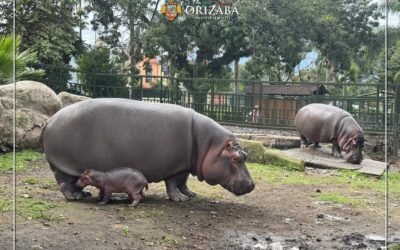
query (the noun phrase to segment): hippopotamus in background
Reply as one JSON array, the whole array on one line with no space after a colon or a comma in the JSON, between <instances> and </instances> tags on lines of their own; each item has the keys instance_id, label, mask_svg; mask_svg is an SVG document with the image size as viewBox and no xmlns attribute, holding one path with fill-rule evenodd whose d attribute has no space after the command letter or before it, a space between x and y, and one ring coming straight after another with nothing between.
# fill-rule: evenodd
<instances>
[{"instance_id":1,"label":"hippopotamus in background","mask_svg":"<svg viewBox=\"0 0 400 250\"><path fill-rule=\"evenodd\" d=\"M204 180L211 185L220 185L236 195L241 195L251 192L255 185L245 165L246 154L241 148L234 135L214 121L190 109L175 105L150 103L117 98L85 100L63 108L50 118L43 129L41 139L46 157L59 185L63 187L61 191L68 200L80 199L87 195L81 188L76 186L75 182L84 171L86 166L91 166L96 170L105 172L117 168L125 166L134 166L145 176L149 183L154 182L165 181L168 197L174 201L184 201L196 194L189 190L186 184L189 173L197 177L200 181Z\"/></svg>"},{"instance_id":2,"label":"hippopotamus in background","mask_svg":"<svg viewBox=\"0 0 400 250\"><path fill-rule=\"evenodd\" d=\"M345 151L346 153L344 157L348 163L360 164L363 158L362 152L364 145L364 137L362 129L352 116L351 114L337 107L324 104L310 104L301 108L298 112L295 118L295 125L300 134L301 142L301 146L303 147L312 143L316 146L319 146L319 143L332 143L332 154L336 156L343 157L340 151Z\"/></svg>"}]
</instances>

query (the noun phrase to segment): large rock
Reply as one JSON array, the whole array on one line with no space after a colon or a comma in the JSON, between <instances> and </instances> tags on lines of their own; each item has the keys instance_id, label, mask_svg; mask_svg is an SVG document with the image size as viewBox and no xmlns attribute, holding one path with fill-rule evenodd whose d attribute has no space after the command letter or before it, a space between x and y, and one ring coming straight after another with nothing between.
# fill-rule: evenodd
<instances>
[{"instance_id":1,"label":"large rock","mask_svg":"<svg viewBox=\"0 0 400 250\"><path fill-rule=\"evenodd\" d=\"M243 139L238 139L239 143L240 143L242 148L247 154L248 155L247 158L249 162L258 163L264 163L264 155L265 149L262 143L258 141L247 140Z\"/></svg>"},{"instance_id":2,"label":"large rock","mask_svg":"<svg viewBox=\"0 0 400 250\"><path fill-rule=\"evenodd\" d=\"M60 92L58 95L59 99L60 98L62 105L62 107L65 107L74 103L89 99L91 99L91 98L83 96L81 96L73 94L66 92Z\"/></svg>"},{"instance_id":3,"label":"large rock","mask_svg":"<svg viewBox=\"0 0 400 250\"><path fill-rule=\"evenodd\" d=\"M16 103L16 148L40 148L39 139L41 131L41 127L47 120L50 117L60 109L61 109L61 101L54 91L42 83L31 81L22 81L17 82ZM0 86L0 151L6 151L12 147L13 141L12 133L13 135L13 84Z\"/></svg>"}]
</instances>

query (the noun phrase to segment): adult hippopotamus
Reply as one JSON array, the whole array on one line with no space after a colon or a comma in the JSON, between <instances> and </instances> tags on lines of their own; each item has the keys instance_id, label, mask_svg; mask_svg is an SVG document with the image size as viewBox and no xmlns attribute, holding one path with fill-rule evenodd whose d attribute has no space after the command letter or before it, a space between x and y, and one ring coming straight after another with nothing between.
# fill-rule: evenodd
<instances>
[{"instance_id":1,"label":"adult hippopotamus","mask_svg":"<svg viewBox=\"0 0 400 250\"><path fill-rule=\"evenodd\" d=\"M80 199L88 194L75 185L76 179L88 168L104 172L113 169L125 166L129 166L142 172L149 182L165 181L169 198L174 201L184 201L195 194L188 189L186 184L189 173L197 177L200 181L204 180L211 185L220 185L236 195L242 195L252 191L255 185L245 165L246 154L241 148L234 135L212 120L190 109L175 105L151 103L115 98L104 98L83 101L63 108L50 118L43 129L41 139L46 157L58 183L61 191L68 200Z\"/></svg>"},{"instance_id":2,"label":"adult hippopotamus","mask_svg":"<svg viewBox=\"0 0 400 250\"><path fill-rule=\"evenodd\" d=\"M304 106L298 112L295 118L295 125L300 134L301 142L302 147L312 144L318 147L320 142L325 143L332 143L332 154L336 156L343 157L340 151L346 151L345 158L348 163L359 164L363 160L362 152L364 145L364 139L363 130L355 120L350 113L334 106L323 104L315 104L317 103Z\"/></svg>"}]
</instances>

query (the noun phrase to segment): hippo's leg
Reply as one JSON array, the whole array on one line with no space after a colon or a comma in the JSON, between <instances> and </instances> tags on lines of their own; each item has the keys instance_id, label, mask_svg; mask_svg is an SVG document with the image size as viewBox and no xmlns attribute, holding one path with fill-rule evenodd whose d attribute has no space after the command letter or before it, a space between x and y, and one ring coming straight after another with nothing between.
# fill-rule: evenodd
<instances>
[{"instance_id":1,"label":"hippo's leg","mask_svg":"<svg viewBox=\"0 0 400 250\"><path fill-rule=\"evenodd\" d=\"M91 195L90 192L85 191L81 188L76 186L75 183L79 177L69 175L64 173L60 171L56 168L52 167L54 174L56 180L60 188L60 190L63 194L67 200L79 200Z\"/></svg>"},{"instance_id":2,"label":"hippo's leg","mask_svg":"<svg viewBox=\"0 0 400 250\"><path fill-rule=\"evenodd\" d=\"M183 194L189 197L195 197L196 195L196 193L192 192L187 186L187 182L189 174L189 172L185 173L187 174L182 174L182 179L180 180L182 184L178 187L182 194Z\"/></svg>"},{"instance_id":3,"label":"hippo's leg","mask_svg":"<svg viewBox=\"0 0 400 250\"><path fill-rule=\"evenodd\" d=\"M170 199L174 201L186 201L190 198L184 194L180 191L180 187L186 182L188 174L188 172L181 172L165 180L166 185L167 193Z\"/></svg>"},{"instance_id":4,"label":"hippo's leg","mask_svg":"<svg viewBox=\"0 0 400 250\"><path fill-rule=\"evenodd\" d=\"M332 155L335 155L333 156L343 158L343 155L341 153L340 148L335 140L334 142L333 140L332 147Z\"/></svg>"},{"instance_id":5,"label":"hippo's leg","mask_svg":"<svg viewBox=\"0 0 400 250\"><path fill-rule=\"evenodd\" d=\"M104 189L100 189L99 192L97 199L97 201L102 201L104 196Z\"/></svg>"},{"instance_id":6,"label":"hippo's leg","mask_svg":"<svg viewBox=\"0 0 400 250\"><path fill-rule=\"evenodd\" d=\"M317 148L321 148L320 143L318 142L314 142L312 146L312 147Z\"/></svg>"},{"instance_id":7,"label":"hippo's leg","mask_svg":"<svg viewBox=\"0 0 400 250\"><path fill-rule=\"evenodd\" d=\"M110 202L112 194L113 193L105 190L104 189L103 199L97 204L104 205Z\"/></svg>"},{"instance_id":8,"label":"hippo's leg","mask_svg":"<svg viewBox=\"0 0 400 250\"><path fill-rule=\"evenodd\" d=\"M304 135L300 134L301 143L300 146L302 148L304 148L310 145L311 144Z\"/></svg>"},{"instance_id":9,"label":"hippo's leg","mask_svg":"<svg viewBox=\"0 0 400 250\"><path fill-rule=\"evenodd\" d=\"M128 206L131 207L135 207L143 200L143 196L139 193L132 193L131 195L130 193L131 200L132 198L132 203Z\"/></svg>"}]
</instances>

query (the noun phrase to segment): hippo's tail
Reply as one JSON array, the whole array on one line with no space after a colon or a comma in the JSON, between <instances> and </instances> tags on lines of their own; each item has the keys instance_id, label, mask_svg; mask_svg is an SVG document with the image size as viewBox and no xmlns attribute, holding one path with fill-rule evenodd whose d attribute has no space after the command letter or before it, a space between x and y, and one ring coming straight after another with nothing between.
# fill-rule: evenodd
<instances>
[{"instance_id":1,"label":"hippo's tail","mask_svg":"<svg viewBox=\"0 0 400 250\"><path fill-rule=\"evenodd\" d=\"M144 196L144 193L143 192L145 188L147 192L148 188L148 184L146 184L142 189L140 192L141 195Z\"/></svg>"},{"instance_id":2,"label":"hippo's tail","mask_svg":"<svg viewBox=\"0 0 400 250\"><path fill-rule=\"evenodd\" d=\"M46 121L43 125L42 123L41 129L41 133L39 139L39 144L42 149L43 150L44 150L43 143L43 138L44 130L46 129L48 122Z\"/></svg>"}]
</instances>

